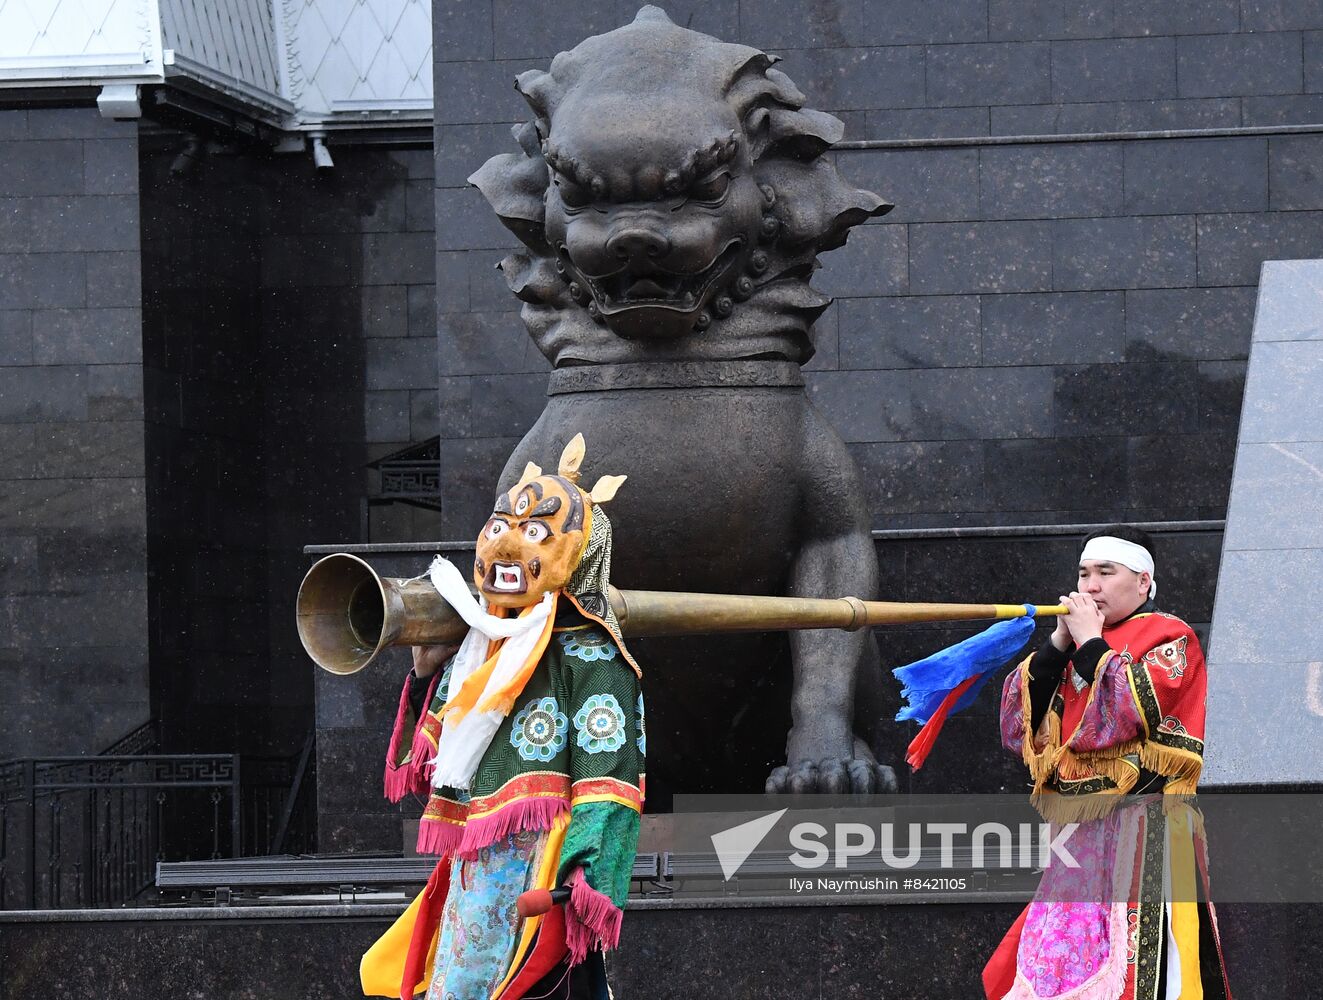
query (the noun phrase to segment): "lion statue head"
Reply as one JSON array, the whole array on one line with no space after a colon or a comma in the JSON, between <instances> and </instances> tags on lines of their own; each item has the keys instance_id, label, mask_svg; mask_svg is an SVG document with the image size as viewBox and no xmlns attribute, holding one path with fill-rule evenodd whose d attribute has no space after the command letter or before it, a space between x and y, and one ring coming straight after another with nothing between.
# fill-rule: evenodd
<instances>
[{"instance_id":1,"label":"lion statue head","mask_svg":"<svg viewBox=\"0 0 1323 1000\"><path fill-rule=\"evenodd\" d=\"M677 26L657 7L646 6L629 25L588 39L555 57L548 71L528 70L516 84L535 116L513 130L522 152L493 156L470 179L529 251L508 256L500 265L534 340L554 366L657 360L776 358L804 363L813 354L809 328L830 302L808 286L819 252L842 246L851 227L892 208L877 195L847 185L824 154L844 133L839 119L804 107L805 99L786 75L774 68L775 57Z\"/></svg>"}]
</instances>

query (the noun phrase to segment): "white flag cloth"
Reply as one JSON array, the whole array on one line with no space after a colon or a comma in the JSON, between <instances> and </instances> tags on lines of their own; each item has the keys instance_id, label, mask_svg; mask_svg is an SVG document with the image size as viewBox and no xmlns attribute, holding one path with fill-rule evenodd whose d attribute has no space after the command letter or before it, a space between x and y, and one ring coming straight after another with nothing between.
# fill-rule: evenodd
<instances>
[{"instance_id":1,"label":"white flag cloth","mask_svg":"<svg viewBox=\"0 0 1323 1000\"><path fill-rule=\"evenodd\" d=\"M532 610L518 618L499 618L487 613L485 601L475 600L463 575L451 562L437 555L428 571L429 578L439 593L470 627L453 661L448 693L452 696L485 660L489 641L503 639L496 664L477 703L506 686L525 663L536 647L556 602L555 593L547 593ZM449 715L444 719L436 756L432 783L435 788L447 787L467 790L478 765L505 716L502 712L472 710L455 723Z\"/></svg>"}]
</instances>

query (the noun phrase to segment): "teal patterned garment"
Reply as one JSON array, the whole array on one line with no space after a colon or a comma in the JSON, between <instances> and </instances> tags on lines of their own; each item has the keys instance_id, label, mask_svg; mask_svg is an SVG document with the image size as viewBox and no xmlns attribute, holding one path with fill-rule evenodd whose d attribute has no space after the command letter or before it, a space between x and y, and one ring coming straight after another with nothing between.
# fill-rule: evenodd
<instances>
[{"instance_id":1,"label":"teal patterned garment","mask_svg":"<svg viewBox=\"0 0 1323 1000\"><path fill-rule=\"evenodd\" d=\"M524 831L504 838L481 850L475 862L452 861L450 890L442 914L435 970L425 1000L472 1000L490 997L505 976L517 947L520 920L515 909L518 895L532 887L547 839L546 831Z\"/></svg>"}]
</instances>

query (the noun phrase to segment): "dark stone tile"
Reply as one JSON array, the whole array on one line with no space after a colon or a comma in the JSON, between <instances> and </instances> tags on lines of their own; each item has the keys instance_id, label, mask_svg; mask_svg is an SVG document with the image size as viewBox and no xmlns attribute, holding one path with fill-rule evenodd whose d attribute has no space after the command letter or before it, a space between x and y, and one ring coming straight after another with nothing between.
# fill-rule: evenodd
<instances>
[{"instance_id":1,"label":"dark stone tile","mask_svg":"<svg viewBox=\"0 0 1323 1000\"><path fill-rule=\"evenodd\" d=\"M1118 437L1094 437L1081 439L987 440L982 443L985 464L989 472L986 487L988 505L997 509L1022 511L1120 507L1126 503L1128 482L1125 439Z\"/></svg>"},{"instance_id":2,"label":"dark stone tile","mask_svg":"<svg viewBox=\"0 0 1323 1000\"><path fill-rule=\"evenodd\" d=\"M1014 295L991 295L982 297L982 361L987 365L1068 364L1115 362L1123 359L1125 308L1124 292L1113 291Z\"/></svg>"},{"instance_id":3,"label":"dark stone tile","mask_svg":"<svg viewBox=\"0 0 1323 1000\"><path fill-rule=\"evenodd\" d=\"M24 255L14 253L0 255L0 306L10 310L30 310L32 295L28 278L28 266L27 259Z\"/></svg>"},{"instance_id":4,"label":"dark stone tile","mask_svg":"<svg viewBox=\"0 0 1323 1000\"><path fill-rule=\"evenodd\" d=\"M438 381L437 398L438 422L444 439L464 438L471 436L471 422L472 406L471 387L475 379L471 376L453 377L441 376Z\"/></svg>"},{"instance_id":5,"label":"dark stone tile","mask_svg":"<svg viewBox=\"0 0 1323 1000\"><path fill-rule=\"evenodd\" d=\"M1323 467L1323 442L1295 442L1287 445L1255 443L1244 444L1236 453L1234 512L1239 515L1228 520L1225 543L1227 550L1323 549L1323 519L1318 518L1318 476L1313 470Z\"/></svg>"},{"instance_id":6,"label":"dark stone tile","mask_svg":"<svg viewBox=\"0 0 1323 1000\"><path fill-rule=\"evenodd\" d=\"M1318 160L1323 152L1323 136L1311 135L1273 137L1269 142L1269 161L1271 209L1279 210L1323 209L1323 167Z\"/></svg>"},{"instance_id":7,"label":"dark stone tile","mask_svg":"<svg viewBox=\"0 0 1323 1000\"><path fill-rule=\"evenodd\" d=\"M919 43L966 42L985 41L988 37L987 4L978 0L955 0L940 4L925 3L921 0L863 0L863 29L861 37L866 45L899 45ZM788 5L790 11L802 10L802 5ZM848 37L843 44L852 44Z\"/></svg>"},{"instance_id":8,"label":"dark stone tile","mask_svg":"<svg viewBox=\"0 0 1323 1000\"><path fill-rule=\"evenodd\" d=\"M1167 216L1111 219L1063 220L1055 222L1052 275L1055 288L1062 289L1157 287L1182 287L1193 283L1195 272L1195 217Z\"/></svg>"},{"instance_id":9,"label":"dark stone tile","mask_svg":"<svg viewBox=\"0 0 1323 1000\"><path fill-rule=\"evenodd\" d=\"M436 254L436 280L431 305L431 328L435 331L436 313L468 312L470 308L469 293L469 252L457 251ZM423 331L410 326L413 335L421 335Z\"/></svg>"},{"instance_id":10,"label":"dark stone tile","mask_svg":"<svg viewBox=\"0 0 1323 1000\"><path fill-rule=\"evenodd\" d=\"M72 139L133 138L138 134L138 123L134 121L118 121L102 118L96 108L89 107L31 108L28 113L28 136L33 139Z\"/></svg>"},{"instance_id":11,"label":"dark stone tile","mask_svg":"<svg viewBox=\"0 0 1323 1000\"><path fill-rule=\"evenodd\" d=\"M1255 289L1247 287L1135 290L1125 292L1126 361L1164 361L1238 359L1247 357L1255 304Z\"/></svg>"},{"instance_id":12,"label":"dark stone tile","mask_svg":"<svg viewBox=\"0 0 1323 1000\"><path fill-rule=\"evenodd\" d=\"M1019 42L934 46L927 48L927 103L937 106L1016 105L1042 102L1052 98L1052 75L1049 42Z\"/></svg>"},{"instance_id":13,"label":"dark stone tile","mask_svg":"<svg viewBox=\"0 0 1323 1000\"><path fill-rule=\"evenodd\" d=\"M404 443L410 441L410 390L370 391L364 394L364 427L365 441L372 443Z\"/></svg>"},{"instance_id":14,"label":"dark stone tile","mask_svg":"<svg viewBox=\"0 0 1323 1000\"><path fill-rule=\"evenodd\" d=\"M406 327L409 337L435 337L437 328L436 318L437 312L436 300L437 296L436 288L431 284L409 285L406 290Z\"/></svg>"},{"instance_id":15,"label":"dark stone tile","mask_svg":"<svg viewBox=\"0 0 1323 1000\"><path fill-rule=\"evenodd\" d=\"M406 211L405 226L409 231L432 232L435 227L435 207L434 186L431 178L408 181L406 189Z\"/></svg>"},{"instance_id":16,"label":"dark stone tile","mask_svg":"<svg viewBox=\"0 0 1323 1000\"><path fill-rule=\"evenodd\" d=\"M515 248L519 245L516 237L503 226L489 204L475 188L457 189L438 188L435 193L437 226L435 237L435 249L441 251L505 248ZM409 234L421 237L425 234Z\"/></svg>"},{"instance_id":17,"label":"dark stone tile","mask_svg":"<svg viewBox=\"0 0 1323 1000\"><path fill-rule=\"evenodd\" d=\"M429 232L368 234L362 235L362 285L391 284L424 284L434 281L436 266L434 236Z\"/></svg>"},{"instance_id":18,"label":"dark stone tile","mask_svg":"<svg viewBox=\"0 0 1323 1000\"><path fill-rule=\"evenodd\" d=\"M942 138L989 135L989 117L985 108L935 108L925 109L872 110L866 112L866 122L862 138L872 139Z\"/></svg>"},{"instance_id":19,"label":"dark stone tile","mask_svg":"<svg viewBox=\"0 0 1323 1000\"><path fill-rule=\"evenodd\" d=\"M1055 434L1064 437L1111 435L1128 435L1145 428L1160 428L1168 434L1195 433L1198 429L1198 385L1196 364L1175 364L1059 366L1055 369L1053 396Z\"/></svg>"},{"instance_id":20,"label":"dark stone tile","mask_svg":"<svg viewBox=\"0 0 1323 1000\"><path fill-rule=\"evenodd\" d=\"M840 0L806 7L791 0L740 0L738 42L762 49L837 47L864 44L887 44L871 41L860 33L863 23L862 0ZM736 41L733 36L723 41Z\"/></svg>"},{"instance_id":21,"label":"dark stone tile","mask_svg":"<svg viewBox=\"0 0 1323 1000\"><path fill-rule=\"evenodd\" d=\"M370 237L323 234L317 235L271 236L264 243L261 264L261 288L289 288L357 285L361 280L361 241Z\"/></svg>"},{"instance_id":22,"label":"dark stone tile","mask_svg":"<svg viewBox=\"0 0 1323 1000\"><path fill-rule=\"evenodd\" d=\"M871 369L953 367L974 366L980 362L980 310L978 296L909 296L890 298L845 299L838 303L840 352L851 368Z\"/></svg>"},{"instance_id":23,"label":"dark stone tile","mask_svg":"<svg viewBox=\"0 0 1323 1000\"><path fill-rule=\"evenodd\" d=\"M811 107L828 111L863 110L924 107L925 103L925 59L923 46L899 46L879 48L788 49L779 52L786 58L779 68L789 76L809 99Z\"/></svg>"},{"instance_id":24,"label":"dark stone tile","mask_svg":"<svg viewBox=\"0 0 1323 1000\"><path fill-rule=\"evenodd\" d=\"M1070 102L1143 100L1177 96L1176 51L1175 40L1170 38L1125 38L1118 39L1077 40L1052 42L1051 54L1052 100Z\"/></svg>"},{"instance_id":25,"label":"dark stone tile","mask_svg":"<svg viewBox=\"0 0 1323 1000\"><path fill-rule=\"evenodd\" d=\"M2 109L0 113L0 141L19 140L27 139L27 111L22 109Z\"/></svg>"},{"instance_id":26,"label":"dark stone tile","mask_svg":"<svg viewBox=\"0 0 1323 1000\"><path fill-rule=\"evenodd\" d=\"M979 215L979 151L973 148L921 149L866 150L841 155L839 162L841 171L853 184L879 194L896 207L880 220L885 224L918 221L949 221L978 219Z\"/></svg>"},{"instance_id":27,"label":"dark stone tile","mask_svg":"<svg viewBox=\"0 0 1323 1000\"><path fill-rule=\"evenodd\" d=\"M138 143L136 138L86 140L82 143L83 193L90 195L136 195L139 189Z\"/></svg>"},{"instance_id":28,"label":"dark stone tile","mask_svg":"<svg viewBox=\"0 0 1323 1000\"><path fill-rule=\"evenodd\" d=\"M452 0L436 7L432 16L433 50L436 62L478 60L490 60L494 58L493 0Z\"/></svg>"},{"instance_id":29,"label":"dark stone tile","mask_svg":"<svg viewBox=\"0 0 1323 1000\"><path fill-rule=\"evenodd\" d=\"M516 313L457 313L440 315L438 337L439 371L442 376L486 374L504 374L549 370L549 365L534 347Z\"/></svg>"},{"instance_id":30,"label":"dark stone tile","mask_svg":"<svg viewBox=\"0 0 1323 1000\"><path fill-rule=\"evenodd\" d=\"M1198 284L1203 285L1257 285L1261 265L1266 260L1302 259L1323 256L1323 212L1292 212L1292 213L1201 215L1198 220Z\"/></svg>"},{"instance_id":31,"label":"dark stone tile","mask_svg":"<svg viewBox=\"0 0 1323 1000\"><path fill-rule=\"evenodd\" d=\"M911 225L910 258L910 292L920 294L934 294L972 292L1001 292L1050 290L1052 277L1052 223L1025 221L934 224Z\"/></svg>"},{"instance_id":32,"label":"dark stone tile","mask_svg":"<svg viewBox=\"0 0 1323 1000\"><path fill-rule=\"evenodd\" d=\"M403 168L405 177L409 180L434 179L434 151L430 142L426 147L386 149L381 152L386 162ZM392 177L396 173L391 171Z\"/></svg>"},{"instance_id":33,"label":"dark stone tile","mask_svg":"<svg viewBox=\"0 0 1323 1000\"><path fill-rule=\"evenodd\" d=\"M460 124L438 125L436 129L435 176L434 180L437 187L465 187L468 183L467 179L493 155L519 152L519 148L511 132L512 125L506 123L488 124ZM533 112L520 100L525 113L514 118L530 118Z\"/></svg>"},{"instance_id":34,"label":"dark stone tile","mask_svg":"<svg viewBox=\"0 0 1323 1000\"><path fill-rule=\"evenodd\" d=\"M834 302L813 325L811 335L814 351L813 355L809 362L803 366L803 371L835 370L839 368L839 316L841 304Z\"/></svg>"},{"instance_id":35,"label":"dark stone tile","mask_svg":"<svg viewBox=\"0 0 1323 1000\"><path fill-rule=\"evenodd\" d=\"M422 441L442 433L450 434L450 429L441 425L439 420L438 395L436 389L428 389L411 391L409 403L409 424L410 430L409 441Z\"/></svg>"},{"instance_id":36,"label":"dark stone tile","mask_svg":"<svg viewBox=\"0 0 1323 1000\"><path fill-rule=\"evenodd\" d=\"M30 246L35 252L136 250L139 245L138 199L133 196L80 196L76 197L40 197L31 199L29 211L31 229Z\"/></svg>"},{"instance_id":37,"label":"dark stone tile","mask_svg":"<svg viewBox=\"0 0 1323 1000\"><path fill-rule=\"evenodd\" d=\"M1061 3L1056 0L989 0L988 7L989 40L1039 40L1106 37L1112 34L1112 4L1083 3L1079 4Z\"/></svg>"},{"instance_id":38,"label":"dark stone tile","mask_svg":"<svg viewBox=\"0 0 1323 1000\"><path fill-rule=\"evenodd\" d=\"M663 7L674 23L708 34L727 42L741 41L740 14L740 0L674 0ZM625 24L633 20L641 6L636 0L617 0L618 24Z\"/></svg>"},{"instance_id":39,"label":"dark stone tile","mask_svg":"<svg viewBox=\"0 0 1323 1000\"><path fill-rule=\"evenodd\" d=\"M849 447L858 467L874 522L894 514L976 510L983 508L984 470L981 444L975 441L923 441L887 443L857 443Z\"/></svg>"},{"instance_id":40,"label":"dark stone tile","mask_svg":"<svg viewBox=\"0 0 1323 1000\"><path fill-rule=\"evenodd\" d=\"M979 201L985 218L1053 218L1110 215L1119 211L1124 197L1129 199L1129 190L1122 187L1122 145L1109 143L1082 143L991 147L981 150L979 158Z\"/></svg>"},{"instance_id":41,"label":"dark stone tile","mask_svg":"<svg viewBox=\"0 0 1323 1000\"><path fill-rule=\"evenodd\" d=\"M1299 93L1303 88L1300 35L1296 33L1274 33L1262 34L1238 33L1226 35L1189 36L1178 39L1177 50L1179 93L1182 97L1238 96Z\"/></svg>"},{"instance_id":42,"label":"dark stone tile","mask_svg":"<svg viewBox=\"0 0 1323 1000\"><path fill-rule=\"evenodd\" d=\"M405 337L410 334L407 310L408 287L403 285L378 285L364 287L361 292L361 327L363 336L388 338Z\"/></svg>"},{"instance_id":43,"label":"dark stone tile","mask_svg":"<svg viewBox=\"0 0 1323 1000\"><path fill-rule=\"evenodd\" d=\"M519 440L514 438L475 437L464 439L441 439L442 497L445 539L474 538L488 517L501 470Z\"/></svg>"},{"instance_id":44,"label":"dark stone tile","mask_svg":"<svg viewBox=\"0 0 1323 1000\"><path fill-rule=\"evenodd\" d=\"M1188 435L1162 433L1130 439L1128 443L1129 499L1131 506L1143 506L1159 496L1163 503L1176 505L1225 504L1231 480L1231 469L1235 454L1235 434L1210 434Z\"/></svg>"},{"instance_id":45,"label":"dark stone tile","mask_svg":"<svg viewBox=\"0 0 1323 1000\"><path fill-rule=\"evenodd\" d=\"M133 308L142 306L141 254L130 251L90 253L82 255L85 263L87 305L94 308Z\"/></svg>"},{"instance_id":46,"label":"dark stone tile","mask_svg":"<svg viewBox=\"0 0 1323 1000\"><path fill-rule=\"evenodd\" d=\"M1175 129L1232 128L1241 125L1241 100L1235 97L1220 98L1124 102L1117 107L1117 129L1124 131L1153 131Z\"/></svg>"},{"instance_id":47,"label":"dark stone tile","mask_svg":"<svg viewBox=\"0 0 1323 1000\"><path fill-rule=\"evenodd\" d=\"M1010 438L1044 436L1052 432L1043 419L1044 405L1051 393L1052 369L1045 367L1028 368L944 369L856 372L816 372L810 386L810 396L848 442L960 440L990 437Z\"/></svg>"},{"instance_id":48,"label":"dark stone tile","mask_svg":"<svg viewBox=\"0 0 1323 1000\"><path fill-rule=\"evenodd\" d=\"M1315 94L1323 92L1323 31L1316 30L1304 32L1303 37L1303 60L1305 92Z\"/></svg>"},{"instance_id":49,"label":"dark stone tile","mask_svg":"<svg viewBox=\"0 0 1323 1000\"><path fill-rule=\"evenodd\" d=\"M1321 433L1318 426L1306 416L1316 412L1318 387L1323 381L1323 341L1256 342L1251 353L1251 376L1247 382L1240 432L1242 442L1279 443L1319 440Z\"/></svg>"},{"instance_id":50,"label":"dark stone tile","mask_svg":"<svg viewBox=\"0 0 1323 1000\"><path fill-rule=\"evenodd\" d=\"M1114 0L1114 30L1118 36L1177 35L1190 35L1237 31L1241 29L1239 0L1208 0L1198 3L1172 3L1167 0Z\"/></svg>"},{"instance_id":51,"label":"dark stone tile","mask_svg":"<svg viewBox=\"0 0 1323 1000\"><path fill-rule=\"evenodd\" d=\"M28 304L35 309L80 309L87 304L87 255L66 253L32 254L26 257L28 296Z\"/></svg>"},{"instance_id":52,"label":"dark stone tile","mask_svg":"<svg viewBox=\"0 0 1323 1000\"><path fill-rule=\"evenodd\" d=\"M471 422L484 436L522 437L541 414L546 404L547 376L541 373L524 375L496 375L476 377L471 386Z\"/></svg>"},{"instance_id":53,"label":"dark stone tile","mask_svg":"<svg viewBox=\"0 0 1323 1000\"><path fill-rule=\"evenodd\" d=\"M1310 124L1323 120L1323 96L1313 94L1259 97L1245 97L1240 102L1242 106L1242 124L1246 127L1280 125Z\"/></svg>"},{"instance_id":54,"label":"dark stone tile","mask_svg":"<svg viewBox=\"0 0 1323 1000\"><path fill-rule=\"evenodd\" d=\"M33 350L35 363L51 365L132 363L142 360L142 315L140 309L54 309L36 311L33 315Z\"/></svg>"},{"instance_id":55,"label":"dark stone tile","mask_svg":"<svg viewBox=\"0 0 1323 1000\"><path fill-rule=\"evenodd\" d=\"M492 11L495 59L549 58L561 51L571 49L586 37L606 32L620 26L616 8L616 0L565 0L554 5L535 5L531 7L513 0L493 0Z\"/></svg>"},{"instance_id":56,"label":"dark stone tile","mask_svg":"<svg viewBox=\"0 0 1323 1000\"><path fill-rule=\"evenodd\" d=\"M434 74L434 100L437 126L465 124L510 123L523 121L532 116L528 106L514 88L515 78L526 69L546 69L547 60L543 58L514 61L437 62ZM443 184L443 171L438 164L437 183ZM470 172L482 164L480 160L470 168Z\"/></svg>"},{"instance_id":57,"label":"dark stone tile","mask_svg":"<svg viewBox=\"0 0 1323 1000\"><path fill-rule=\"evenodd\" d=\"M497 265L509 254L506 250L468 251L465 256L469 305L471 311L507 311L520 308L520 303L511 292L504 275Z\"/></svg>"},{"instance_id":58,"label":"dark stone tile","mask_svg":"<svg viewBox=\"0 0 1323 1000\"><path fill-rule=\"evenodd\" d=\"M46 479L94 477L141 477L145 470L144 423L139 420L66 423L48 422L36 425L34 440L33 475Z\"/></svg>"},{"instance_id":59,"label":"dark stone tile","mask_svg":"<svg viewBox=\"0 0 1323 1000\"><path fill-rule=\"evenodd\" d=\"M27 310L7 310L0 310L0 366L23 365L31 365L33 361L32 349L31 312Z\"/></svg>"},{"instance_id":60,"label":"dark stone tile","mask_svg":"<svg viewBox=\"0 0 1323 1000\"><path fill-rule=\"evenodd\" d=\"M135 420L144 418L143 397L143 369L140 364L125 365L93 365L87 369L88 418L92 420Z\"/></svg>"},{"instance_id":61,"label":"dark stone tile","mask_svg":"<svg viewBox=\"0 0 1323 1000\"><path fill-rule=\"evenodd\" d=\"M1125 207L1132 214L1165 214L1225 211L1265 211L1268 203L1268 141L1262 138L1233 138L1135 142L1125 144Z\"/></svg>"},{"instance_id":62,"label":"dark stone tile","mask_svg":"<svg viewBox=\"0 0 1323 1000\"><path fill-rule=\"evenodd\" d=\"M0 253L14 253L25 252L29 249L30 239L29 199L2 197L0 201Z\"/></svg>"},{"instance_id":63,"label":"dark stone tile","mask_svg":"<svg viewBox=\"0 0 1323 1000\"><path fill-rule=\"evenodd\" d=\"M34 140L21 142L0 142L0 174L6 178L5 195L12 196L77 195L83 193L83 174L82 145L76 141Z\"/></svg>"},{"instance_id":64,"label":"dark stone tile","mask_svg":"<svg viewBox=\"0 0 1323 1000\"><path fill-rule=\"evenodd\" d=\"M847 245L822 256L823 266L814 279L814 287L828 296L880 296L902 294L906 291L907 273L907 232L904 226L862 226L851 232Z\"/></svg>"},{"instance_id":65,"label":"dark stone tile","mask_svg":"<svg viewBox=\"0 0 1323 1000\"><path fill-rule=\"evenodd\" d=\"M394 338L367 341L365 360L365 387L370 390L409 389L426 387L434 382L437 369L437 344L430 338Z\"/></svg>"},{"instance_id":66,"label":"dark stone tile","mask_svg":"<svg viewBox=\"0 0 1323 1000\"><path fill-rule=\"evenodd\" d=\"M1323 21L1323 5L1317 0L1243 0L1242 5L1240 30L1247 32L1269 32L1317 28Z\"/></svg>"},{"instance_id":67,"label":"dark stone tile","mask_svg":"<svg viewBox=\"0 0 1323 1000\"><path fill-rule=\"evenodd\" d=\"M1083 134L1116 131L1117 105L1109 103L1080 104L1043 104L991 108L992 130L993 135L1032 135Z\"/></svg>"},{"instance_id":68,"label":"dark stone tile","mask_svg":"<svg viewBox=\"0 0 1323 1000\"><path fill-rule=\"evenodd\" d=\"M1323 549L1273 549L1229 551L1223 554L1216 613L1217 626L1212 635L1211 652L1217 664L1252 664L1283 667L1289 663L1289 653L1283 655L1280 638L1284 629L1280 593L1282 581L1318 580L1323 572ZM1291 647L1301 655L1323 648L1323 618L1302 616L1290 625ZM1261 747L1265 744L1257 739L1255 745ZM1303 686L1295 686L1297 694ZM1278 778L1260 780L1291 780ZM1270 689L1276 685L1262 685Z\"/></svg>"}]
</instances>

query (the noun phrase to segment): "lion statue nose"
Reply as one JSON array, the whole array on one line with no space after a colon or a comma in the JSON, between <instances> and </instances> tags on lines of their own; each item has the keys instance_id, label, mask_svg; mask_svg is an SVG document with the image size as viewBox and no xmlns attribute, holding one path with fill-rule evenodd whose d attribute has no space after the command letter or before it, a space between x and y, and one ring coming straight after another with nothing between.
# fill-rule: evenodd
<instances>
[{"instance_id":1,"label":"lion statue nose","mask_svg":"<svg viewBox=\"0 0 1323 1000\"><path fill-rule=\"evenodd\" d=\"M665 255L670 249L670 241L664 233L654 228L636 225L620 228L609 237L606 243L606 249L611 256L623 261L644 258L658 259Z\"/></svg>"}]
</instances>

